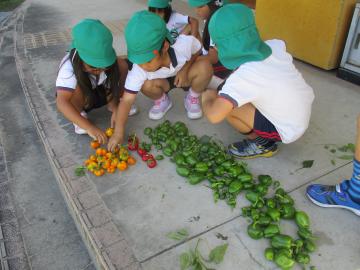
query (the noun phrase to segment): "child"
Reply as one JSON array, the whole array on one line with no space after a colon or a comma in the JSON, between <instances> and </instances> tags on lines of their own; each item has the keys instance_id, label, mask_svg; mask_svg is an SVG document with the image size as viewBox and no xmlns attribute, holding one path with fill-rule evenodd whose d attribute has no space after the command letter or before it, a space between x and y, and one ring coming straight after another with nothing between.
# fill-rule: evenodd
<instances>
[{"instance_id":1,"label":"child","mask_svg":"<svg viewBox=\"0 0 360 270\"><path fill-rule=\"evenodd\" d=\"M165 21L167 29L169 30L173 38L175 39L181 34L188 35L190 34L200 40L200 35L198 30L199 26L198 20L192 17L184 15L172 10L172 8L170 4L171 0L148 0L148 10L158 15Z\"/></svg>"},{"instance_id":2,"label":"child","mask_svg":"<svg viewBox=\"0 0 360 270\"><path fill-rule=\"evenodd\" d=\"M210 61L213 66L214 74L209 85L209 89L216 89L223 81L226 78L230 75L231 71L222 65L218 59L218 55L213 43L209 34L208 27L209 22L212 15L220 8L225 4L225 1L217 0L189 0L188 2L191 7L195 8L197 16L198 16L205 21L205 25L202 39L203 47L202 56L199 58L206 58Z\"/></svg>"},{"instance_id":3,"label":"child","mask_svg":"<svg viewBox=\"0 0 360 270\"><path fill-rule=\"evenodd\" d=\"M202 94L202 102L204 113L211 123L218 123L226 118L233 127L242 133L248 135L247 139L229 145L229 152L239 158L270 157L277 151L277 142L290 143L300 138L308 127L314 95L311 87L307 85L301 75L292 63L292 57L286 51L285 42L278 40L263 42L260 38L254 20L252 10L241 4L229 4L219 9L212 17L209 23L209 31L218 52L219 60L229 69L234 71L219 88L220 92L209 90Z\"/></svg>"},{"instance_id":4,"label":"child","mask_svg":"<svg viewBox=\"0 0 360 270\"><path fill-rule=\"evenodd\" d=\"M201 53L201 44L194 36L179 35L174 44L172 38L163 20L155 14L147 11L141 11L134 14L125 29L125 37L127 45L129 60L134 63L126 78L125 87L125 92L123 98L124 102L119 105L118 110L114 134L109 142L108 149L113 150L118 143L122 143L127 119L127 115L122 115L128 112L135 99L136 95L139 91L154 100L154 105L149 112L149 118L155 120L161 119L172 106L172 103L167 94L168 91L174 87L190 87L189 91L184 100L184 104L187 112L187 116L191 119L196 119L202 117L202 112L199 100L200 93L204 91L210 80L212 75L212 70L211 65L207 60L195 61L196 57Z\"/></svg>"},{"instance_id":5,"label":"child","mask_svg":"<svg viewBox=\"0 0 360 270\"><path fill-rule=\"evenodd\" d=\"M357 133L356 142L355 157L353 163L353 174L351 179L342 181L341 183L334 186L323 185L319 184L315 184L308 186L306 193L309 199L314 203L322 207L329 207L344 208L350 210L360 217L360 114L357 119Z\"/></svg>"},{"instance_id":6,"label":"child","mask_svg":"<svg viewBox=\"0 0 360 270\"><path fill-rule=\"evenodd\" d=\"M112 113L111 122L111 126L113 126L115 119L117 104L122 91L127 73L127 65L125 61L116 57L116 53L112 46L113 38L111 32L99 20L89 19L85 19L77 24L72 30L72 42L70 51L63 59L60 66L56 82L56 100L58 110L69 120L73 122L76 134L88 134L101 143L105 143L107 140L106 134L87 119L87 112L107 104L108 108ZM135 107L132 113L136 111Z\"/></svg>"}]
</instances>

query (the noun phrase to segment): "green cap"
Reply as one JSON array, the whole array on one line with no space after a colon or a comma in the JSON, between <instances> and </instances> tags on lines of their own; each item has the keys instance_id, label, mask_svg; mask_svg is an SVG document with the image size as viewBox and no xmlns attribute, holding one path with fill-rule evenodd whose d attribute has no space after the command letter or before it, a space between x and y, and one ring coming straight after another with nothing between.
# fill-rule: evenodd
<instances>
[{"instance_id":1,"label":"green cap","mask_svg":"<svg viewBox=\"0 0 360 270\"><path fill-rule=\"evenodd\" d=\"M112 46L113 41L113 37L110 31L101 21L93 19L84 19L72 28L72 42L70 48L71 49L75 48L79 54L80 57L85 63L98 68L103 68L107 67L111 65L115 62L117 57L115 51Z\"/></svg>"},{"instance_id":2,"label":"green cap","mask_svg":"<svg viewBox=\"0 0 360 270\"><path fill-rule=\"evenodd\" d=\"M189 5L194 8L197 7L203 6L211 2L215 2L215 3L217 6L221 6L227 4L228 0L188 0Z\"/></svg>"},{"instance_id":3,"label":"green cap","mask_svg":"<svg viewBox=\"0 0 360 270\"><path fill-rule=\"evenodd\" d=\"M170 6L170 4L171 0L148 0L148 5L149 7L158 8L165 8L169 6Z\"/></svg>"},{"instance_id":4,"label":"green cap","mask_svg":"<svg viewBox=\"0 0 360 270\"><path fill-rule=\"evenodd\" d=\"M142 64L151 61L155 56L154 52L155 50L159 51L160 50L165 39L167 39L172 45L173 40L167 28L163 19L159 16L151 12L143 10L135 13L131 18L126 27L125 32L125 37L127 46L128 58L131 62L138 64Z\"/></svg>"},{"instance_id":5,"label":"green cap","mask_svg":"<svg viewBox=\"0 0 360 270\"><path fill-rule=\"evenodd\" d=\"M257 30L251 9L241 4L228 4L216 11L211 18L209 24L209 30L210 36L217 49L220 62L229 69L235 69L246 62L257 61L261 61L267 58L272 52L270 47L262 41Z\"/></svg>"}]
</instances>

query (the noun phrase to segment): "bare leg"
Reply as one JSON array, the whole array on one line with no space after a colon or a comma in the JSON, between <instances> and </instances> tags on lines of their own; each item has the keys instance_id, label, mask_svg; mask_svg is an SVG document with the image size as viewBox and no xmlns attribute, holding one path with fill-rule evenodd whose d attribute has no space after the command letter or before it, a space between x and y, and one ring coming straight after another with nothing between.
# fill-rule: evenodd
<instances>
[{"instance_id":1,"label":"bare leg","mask_svg":"<svg viewBox=\"0 0 360 270\"><path fill-rule=\"evenodd\" d=\"M153 80L147 80L144 84L141 89L142 93L148 97L153 100L156 100L162 97L164 93L166 93L170 90L170 86L168 81L165 79L155 79Z\"/></svg>"},{"instance_id":2,"label":"bare leg","mask_svg":"<svg viewBox=\"0 0 360 270\"><path fill-rule=\"evenodd\" d=\"M189 73L188 75L191 87L194 92L199 93L203 92L207 87L210 81L213 74L213 69L209 61L205 60L199 60L194 63L190 68Z\"/></svg>"}]
</instances>

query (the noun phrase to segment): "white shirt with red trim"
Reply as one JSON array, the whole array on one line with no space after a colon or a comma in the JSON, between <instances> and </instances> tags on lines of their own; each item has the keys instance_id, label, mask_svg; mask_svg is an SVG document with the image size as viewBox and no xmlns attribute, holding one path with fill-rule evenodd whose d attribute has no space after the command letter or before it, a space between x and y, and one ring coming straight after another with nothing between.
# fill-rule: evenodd
<instances>
[{"instance_id":1,"label":"white shirt with red trim","mask_svg":"<svg viewBox=\"0 0 360 270\"><path fill-rule=\"evenodd\" d=\"M201 43L197 39L192 36L184 35L180 35L176 41L171 47L174 51L175 59L171 60L170 67L162 67L156 71L152 72L148 72L143 69L137 64L133 64L132 69L128 73L125 83L125 87L126 91L132 93L136 93L140 91L142 86L146 80L151 80L155 79L168 78L175 76L179 72L186 62L190 60L192 56L198 52L202 48Z\"/></svg>"},{"instance_id":2,"label":"white shirt with red trim","mask_svg":"<svg viewBox=\"0 0 360 270\"><path fill-rule=\"evenodd\" d=\"M59 69L56 81L56 90L75 91L77 84L77 80L75 76L74 69L69 57L69 53L67 53L60 63ZM98 78L94 75L90 74L88 74L93 89L94 89L98 86L104 83L107 77L104 71L102 72L101 72Z\"/></svg>"},{"instance_id":3,"label":"white shirt with red trim","mask_svg":"<svg viewBox=\"0 0 360 270\"><path fill-rule=\"evenodd\" d=\"M272 54L263 61L255 62L249 62L242 65L229 76L219 93L220 96L232 102L235 107L240 107L247 103L252 103L275 127L280 135L282 142L287 143L293 142L302 136L308 127L311 113L311 109L314 98L313 89L306 83L301 74L294 65L292 56L286 52L286 46L284 42L280 40L270 40L265 43L270 46L272 50Z\"/></svg>"}]
</instances>

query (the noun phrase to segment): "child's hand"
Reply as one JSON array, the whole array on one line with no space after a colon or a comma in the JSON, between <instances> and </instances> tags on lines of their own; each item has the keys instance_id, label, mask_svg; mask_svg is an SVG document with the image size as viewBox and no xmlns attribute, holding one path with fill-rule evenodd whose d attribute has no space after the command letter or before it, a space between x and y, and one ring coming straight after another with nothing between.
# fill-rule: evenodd
<instances>
[{"instance_id":1,"label":"child's hand","mask_svg":"<svg viewBox=\"0 0 360 270\"><path fill-rule=\"evenodd\" d=\"M120 145L123 141L123 137L124 136L120 135L114 133L112 137L109 139L108 146L108 151L113 152L116 150L114 149Z\"/></svg>"},{"instance_id":2,"label":"child's hand","mask_svg":"<svg viewBox=\"0 0 360 270\"><path fill-rule=\"evenodd\" d=\"M174 83L176 87L185 87L189 86L190 83L188 77L188 70L181 69L177 74L175 78Z\"/></svg>"},{"instance_id":3,"label":"child's hand","mask_svg":"<svg viewBox=\"0 0 360 270\"><path fill-rule=\"evenodd\" d=\"M95 140L96 140L101 144L105 144L107 141L107 137L104 131L103 131L95 126L87 130L88 133L90 137L91 137Z\"/></svg>"}]
</instances>

